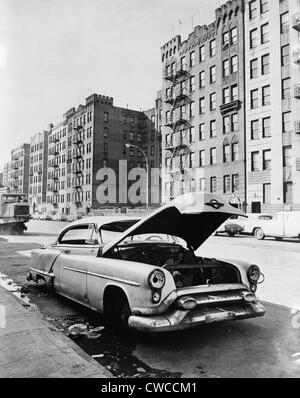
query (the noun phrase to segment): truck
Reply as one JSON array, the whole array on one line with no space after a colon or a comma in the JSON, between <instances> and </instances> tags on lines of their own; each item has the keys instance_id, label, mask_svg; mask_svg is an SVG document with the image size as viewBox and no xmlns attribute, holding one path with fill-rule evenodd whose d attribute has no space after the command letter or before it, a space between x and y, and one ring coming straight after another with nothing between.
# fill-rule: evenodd
<instances>
[{"instance_id":1,"label":"truck","mask_svg":"<svg viewBox=\"0 0 300 398\"><path fill-rule=\"evenodd\" d=\"M0 234L4 234L21 235L27 230L26 224L30 219L30 208L25 194L14 193L10 193L8 189L2 188L0 191Z\"/></svg>"},{"instance_id":2,"label":"truck","mask_svg":"<svg viewBox=\"0 0 300 398\"><path fill-rule=\"evenodd\" d=\"M291 211L289 212L280 212L276 213L274 217L270 219L259 220L256 225L254 232L254 236L259 240L262 240L266 237L273 237L277 240L281 240L285 238L300 238L300 212L296 211Z\"/></svg>"}]
</instances>

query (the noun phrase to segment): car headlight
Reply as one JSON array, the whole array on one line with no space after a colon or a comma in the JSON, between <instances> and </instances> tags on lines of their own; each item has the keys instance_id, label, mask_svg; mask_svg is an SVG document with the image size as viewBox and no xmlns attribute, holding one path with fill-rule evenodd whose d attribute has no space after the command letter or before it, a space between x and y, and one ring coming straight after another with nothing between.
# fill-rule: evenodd
<instances>
[{"instance_id":1,"label":"car headlight","mask_svg":"<svg viewBox=\"0 0 300 398\"><path fill-rule=\"evenodd\" d=\"M163 272L159 270L155 270L149 275L148 282L151 289L162 289L165 283L165 276Z\"/></svg>"},{"instance_id":2,"label":"car headlight","mask_svg":"<svg viewBox=\"0 0 300 398\"><path fill-rule=\"evenodd\" d=\"M251 265L249 269L248 268L248 273L247 273L249 281L252 283L257 284L261 276L260 268L256 265Z\"/></svg>"}]
</instances>

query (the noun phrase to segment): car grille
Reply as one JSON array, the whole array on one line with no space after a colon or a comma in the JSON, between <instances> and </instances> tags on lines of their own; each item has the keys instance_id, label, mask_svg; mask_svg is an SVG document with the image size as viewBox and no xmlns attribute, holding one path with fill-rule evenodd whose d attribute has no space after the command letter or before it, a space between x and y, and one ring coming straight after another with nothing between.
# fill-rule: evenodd
<instances>
[{"instance_id":1,"label":"car grille","mask_svg":"<svg viewBox=\"0 0 300 398\"><path fill-rule=\"evenodd\" d=\"M14 209L14 215L17 216L29 216L30 212L29 211L29 206L27 205L22 206L20 205L16 205Z\"/></svg>"}]
</instances>

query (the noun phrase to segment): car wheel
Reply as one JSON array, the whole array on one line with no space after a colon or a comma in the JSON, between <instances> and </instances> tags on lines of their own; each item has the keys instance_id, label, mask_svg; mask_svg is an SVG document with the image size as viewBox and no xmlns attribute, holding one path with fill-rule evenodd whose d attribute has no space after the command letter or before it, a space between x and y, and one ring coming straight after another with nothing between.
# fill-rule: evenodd
<instances>
[{"instance_id":1,"label":"car wheel","mask_svg":"<svg viewBox=\"0 0 300 398\"><path fill-rule=\"evenodd\" d=\"M274 238L278 241L282 241L284 239L281 237L276 237Z\"/></svg>"},{"instance_id":2,"label":"car wheel","mask_svg":"<svg viewBox=\"0 0 300 398\"><path fill-rule=\"evenodd\" d=\"M127 298L124 294L118 292L118 294L107 298L109 301L105 306L105 315L107 319L110 326L115 329L127 329L129 328L128 324L128 320L131 314L131 312Z\"/></svg>"},{"instance_id":3,"label":"car wheel","mask_svg":"<svg viewBox=\"0 0 300 398\"><path fill-rule=\"evenodd\" d=\"M235 235L235 233L233 232L227 232L230 237L234 237Z\"/></svg>"},{"instance_id":4,"label":"car wheel","mask_svg":"<svg viewBox=\"0 0 300 398\"><path fill-rule=\"evenodd\" d=\"M255 238L258 240L263 240L265 239L265 235L263 230L261 228L257 228L254 233Z\"/></svg>"}]
</instances>

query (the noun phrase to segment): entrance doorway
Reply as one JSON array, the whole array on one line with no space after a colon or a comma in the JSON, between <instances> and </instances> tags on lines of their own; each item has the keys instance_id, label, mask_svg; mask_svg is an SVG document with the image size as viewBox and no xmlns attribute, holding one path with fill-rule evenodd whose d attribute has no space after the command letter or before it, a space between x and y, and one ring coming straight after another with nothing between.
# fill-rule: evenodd
<instances>
[{"instance_id":1,"label":"entrance doorway","mask_svg":"<svg viewBox=\"0 0 300 398\"><path fill-rule=\"evenodd\" d=\"M261 202L252 202L252 213L258 214L261 213Z\"/></svg>"}]
</instances>

